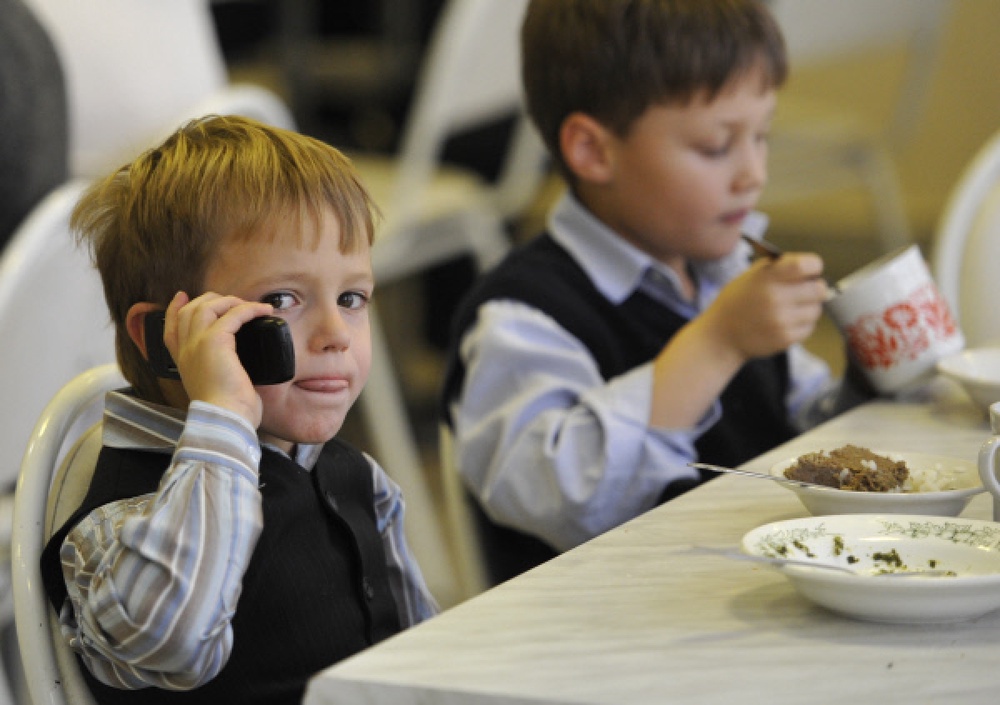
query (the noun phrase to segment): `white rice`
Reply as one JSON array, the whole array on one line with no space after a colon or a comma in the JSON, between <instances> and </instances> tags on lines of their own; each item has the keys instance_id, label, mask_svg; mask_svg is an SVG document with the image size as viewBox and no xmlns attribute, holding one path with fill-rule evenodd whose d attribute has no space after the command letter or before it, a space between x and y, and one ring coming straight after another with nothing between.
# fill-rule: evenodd
<instances>
[{"instance_id":1,"label":"white rice","mask_svg":"<svg viewBox=\"0 0 1000 705\"><path fill-rule=\"evenodd\" d=\"M968 488L976 485L978 478L970 476L962 465L947 465L936 461L932 466L914 467L911 463L907 463L910 474L909 478L899 491L906 492L935 492ZM893 460L905 460L907 459L894 453L885 455Z\"/></svg>"}]
</instances>

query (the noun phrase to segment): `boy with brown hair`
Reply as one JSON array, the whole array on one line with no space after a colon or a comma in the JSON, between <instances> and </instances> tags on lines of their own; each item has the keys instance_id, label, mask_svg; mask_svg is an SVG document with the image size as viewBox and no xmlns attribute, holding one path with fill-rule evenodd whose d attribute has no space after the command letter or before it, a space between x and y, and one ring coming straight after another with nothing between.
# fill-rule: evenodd
<instances>
[{"instance_id":1,"label":"boy with brown hair","mask_svg":"<svg viewBox=\"0 0 1000 705\"><path fill-rule=\"evenodd\" d=\"M767 181L767 137L778 90L787 73L785 48L779 28L762 1L753 0L531 0L522 29L522 71L529 111L569 189L550 213L547 232L516 251L474 288L457 313L444 395L444 416L454 435L455 456L467 488L483 510L483 538L494 581L500 581L603 532L707 479L688 465L692 460L735 466L783 442L831 411L837 388L826 365L798 345L813 331L827 293L818 255L792 252L773 261L753 261L741 235Z\"/></svg>"},{"instance_id":2,"label":"boy with brown hair","mask_svg":"<svg viewBox=\"0 0 1000 705\"><path fill-rule=\"evenodd\" d=\"M84 664L88 686L101 703L299 703L310 675L434 613L437 609L404 540L400 491L373 459L334 437L367 379L370 363L368 304L374 288L370 260L374 207L347 158L321 141L238 117L211 117L190 122L167 140L88 189L74 212L72 225L92 249L116 331L118 360L131 388L107 396L100 458L84 505L51 540L43 557L43 574L64 635ZM237 331L260 316L278 316L289 331L294 351L294 373L289 381L255 386L237 355ZM180 379L157 377L148 361L160 337L146 320L165 311L162 337Z\"/></svg>"}]
</instances>

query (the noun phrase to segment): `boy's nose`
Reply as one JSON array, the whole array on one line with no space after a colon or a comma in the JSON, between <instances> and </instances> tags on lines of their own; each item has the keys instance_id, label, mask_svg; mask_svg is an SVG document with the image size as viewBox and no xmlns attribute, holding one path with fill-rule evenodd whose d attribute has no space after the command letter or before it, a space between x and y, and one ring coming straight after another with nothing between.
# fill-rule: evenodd
<instances>
[{"instance_id":1,"label":"boy's nose","mask_svg":"<svg viewBox=\"0 0 1000 705\"><path fill-rule=\"evenodd\" d=\"M311 346L316 350L344 350L349 347L351 340L350 328L345 321L339 306L331 306L318 312L312 328L311 339Z\"/></svg>"},{"instance_id":2,"label":"boy's nose","mask_svg":"<svg viewBox=\"0 0 1000 705\"><path fill-rule=\"evenodd\" d=\"M762 189L767 180L767 151L766 146L755 145L744 150L740 161L737 179L737 187L742 191Z\"/></svg>"}]
</instances>

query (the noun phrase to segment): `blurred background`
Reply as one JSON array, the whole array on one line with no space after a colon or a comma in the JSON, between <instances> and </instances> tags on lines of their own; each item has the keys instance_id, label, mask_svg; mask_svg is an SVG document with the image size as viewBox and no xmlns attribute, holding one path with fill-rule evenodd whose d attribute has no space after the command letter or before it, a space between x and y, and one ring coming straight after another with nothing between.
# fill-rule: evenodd
<instances>
[{"instance_id":1,"label":"blurred background","mask_svg":"<svg viewBox=\"0 0 1000 705\"><path fill-rule=\"evenodd\" d=\"M463 224L433 220L400 248L377 246L379 334L384 332L385 376L369 384L361 410L350 417L343 435L378 457L391 474L398 469L422 538L416 550L439 600L447 607L469 593L450 579L437 517L443 510L437 420L437 397L451 312L478 272L510 246L541 231L547 209L563 188L548 171L517 106L516 15L505 26L457 22L461 9L522 5L522 0L148 0L0 0L0 30L12 30L0 44L0 98L8 110L24 95L41 97L43 88L58 89L35 108L35 117L0 124L1 187L41 164L53 166L51 186L87 173L88 161L118 164L128 150L153 143L176 126L173 93L212 96L234 86L259 87L264 93L239 94L249 106L371 162L426 151L424 168L455 167L487 183L511 173L514 188L484 200L482 190L456 191ZM781 92L772 141L771 180L761 206L772 218L768 238L783 248L818 251L825 259L829 280L839 278L884 252L916 242L929 260L933 255L939 223L952 189L975 154L1000 127L1000 1L985 0L769 0L788 38L792 76ZM451 76L453 104L436 112L458 111L464 92L484 103L473 118L455 121L441 147L413 140L416 109L430 103L429 74L447 74L449 67L473 75L470 84ZM400 211L437 205L429 195L407 192L401 180L382 191L377 168L370 184L390 214L386 228L400 225ZM807 345L841 371L844 343L825 317ZM24 7L36 12L53 43L43 53L44 35L11 28ZM5 448L8 487L12 487L24 439L18 436ZM29 142L10 126L39 126L53 121L52 137ZM127 146L125 134L151 114L165 122ZM74 349L72 342L53 342L60 327L52 317L46 331L52 349ZM5 333L0 369L21 370L2 356L16 347ZM17 410L29 428L36 411L26 404ZM61 60L63 77L52 74L53 56ZM0 292L18 289L0 277ZM38 388L40 405L54 392ZM19 269L19 262L4 261L5 272ZM68 118L70 155L63 156ZM0 427L12 427L18 419L3 417ZM36 316L47 302L30 301ZM103 139L113 154L98 154ZM56 388L68 379L50 375Z\"/></svg>"}]
</instances>

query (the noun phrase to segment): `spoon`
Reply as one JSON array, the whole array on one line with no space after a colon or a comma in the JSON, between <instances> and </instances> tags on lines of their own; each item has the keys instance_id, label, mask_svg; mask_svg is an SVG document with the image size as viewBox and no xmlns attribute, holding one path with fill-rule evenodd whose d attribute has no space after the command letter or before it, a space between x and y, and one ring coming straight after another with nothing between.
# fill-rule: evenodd
<instances>
[{"instance_id":1,"label":"spoon","mask_svg":"<svg viewBox=\"0 0 1000 705\"><path fill-rule=\"evenodd\" d=\"M765 214L758 211L752 211L746 215L742 224L742 239L750 245L756 255L770 259L776 259L783 254L782 249L763 239L769 223L769 217Z\"/></svg>"},{"instance_id":2,"label":"spoon","mask_svg":"<svg viewBox=\"0 0 1000 705\"><path fill-rule=\"evenodd\" d=\"M781 249L772 243L755 236L749 232L744 231L741 238L750 245L756 255L772 260L780 257L784 253ZM828 294L827 301L840 293L839 288L834 284L827 282Z\"/></svg>"},{"instance_id":3,"label":"spoon","mask_svg":"<svg viewBox=\"0 0 1000 705\"><path fill-rule=\"evenodd\" d=\"M861 577L896 577L900 578L917 577L925 577L956 576L952 571L941 569L933 569L913 571L890 571L874 573L859 572L844 566L805 560L748 554L735 550L702 546L695 546L692 550L697 553L704 553L721 556L733 559L766 564L779 567L790 566L798 566L844 573Z\"/></svg>"},{"instance_id":4,"label":"spoon","mask_svg":"<svg viewBox=\"0 0 1000 705\"><path fill-rule=\"evenodd\" d=\"M794 486L820 488L830 490L836 490L836 488L818 483L791 479L783 476L764 473L741 469L731 468L703 463L688 463L689 466L699 469L715 471L769 480Z\"/></svg>"},{"instance_id":5,"label":"spoon","mask_svg":"<svg viewBox=\"0 0 1000 705\"><path fill-rule=\"evenodd\" d=\"M783 251L775 245L765 240L755 238L747 233L743 233L742 237L751 247L756 255L770 259L776 259L782 255Z\"/></svg>"}]
</instances>

